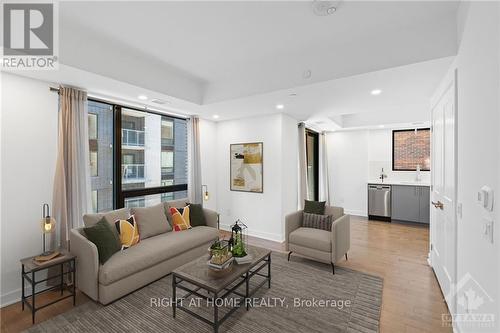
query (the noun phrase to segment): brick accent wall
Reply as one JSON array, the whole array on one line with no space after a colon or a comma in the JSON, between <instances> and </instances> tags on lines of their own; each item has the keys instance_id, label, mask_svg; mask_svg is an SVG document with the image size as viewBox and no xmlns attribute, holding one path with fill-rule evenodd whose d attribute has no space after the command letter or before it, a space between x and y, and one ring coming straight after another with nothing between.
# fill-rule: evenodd
<instances>
[{"instance_id":1,"label":"brick accent wall","mask_svg":"<svg viewBox=\"0 0 500 333\"><path fill-rule=\"evenodd\" d=\"M420 166L421 170L428 171L430 170L430 129L420 129L415 132L415 130L393 131L393 170L416 170L418 163Z\"/></svg>"}]
</instances>

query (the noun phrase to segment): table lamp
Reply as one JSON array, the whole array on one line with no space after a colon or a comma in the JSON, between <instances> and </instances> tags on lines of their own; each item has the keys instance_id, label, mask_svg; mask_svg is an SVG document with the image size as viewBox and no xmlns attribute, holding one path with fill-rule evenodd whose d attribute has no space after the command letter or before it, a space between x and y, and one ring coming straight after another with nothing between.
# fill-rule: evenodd
<instances>
[{"instance_id":1,"label":"table lamp","mask_svg":"<svg viewBox=\"0 0 500 333\"><path fill-rule=\"evenodd\" d=\"M48 204L43 204L42 209L42 218L40 222L41 222L42 233L43 243L43 251L42 256L46 256L51 254L54 252L52 251L47 251L46 248L46 235L52 233L55 229L56 220L50 216L50 208Z\"/></svg>"}]
</instances>

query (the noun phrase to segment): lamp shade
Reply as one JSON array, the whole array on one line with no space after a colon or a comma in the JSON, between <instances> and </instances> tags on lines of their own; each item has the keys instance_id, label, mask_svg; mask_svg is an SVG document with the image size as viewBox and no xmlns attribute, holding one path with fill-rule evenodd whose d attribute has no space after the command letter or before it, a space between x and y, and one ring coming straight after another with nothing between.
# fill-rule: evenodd
<instances>
[{"instance_id":1,"label":"lamp shade","mask_svg":"<svg viewBox=\"0 0 500 333\"><path fill-rule=\"evenodd\" d=\"M53 218L49 216L42 218L40 222L41 224L42 232L45 233L50 233L54 231L55 229L56 220Z\"/></svg>"}]
</instances>

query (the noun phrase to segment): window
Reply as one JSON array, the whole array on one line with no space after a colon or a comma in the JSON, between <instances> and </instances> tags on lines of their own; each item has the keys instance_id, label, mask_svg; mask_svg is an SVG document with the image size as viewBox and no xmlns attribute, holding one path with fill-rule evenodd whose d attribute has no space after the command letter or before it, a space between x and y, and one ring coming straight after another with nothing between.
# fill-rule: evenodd
<instances>
[{"instance_id":1,"label":"window","mask_svg":"<svg viewBox=\"0 0 500 333\"><path fill-rule=\"evenodd\" d=\"M392 149L393 147L392 155L393 159L392 167L393 171L416 171L418 165L422 171L430 171L430 128L425 128L423 129L394 130L393 132Z\"/></svg>"},{"instance_id":2,"label":"window","mask_svg":"<svg viewBox=\"0 0 500 333\"><path fill-rule=\"evenodd\" d=\"M170 120L165 117L163 117L161 123L161 136L162 144L165 145L172 145L173 143L174 122Z\"/></svg>"},{"instance_id":3,"label":"window","mask_svg":"<svg viewBox=\"0 0 500 333\"><path fill-rule=\"evenodd\" d=\"M104 212L114 209L114 190L113 183L114 152L113 148L114 138L114 118L113 105L97 101L89 100L88 105L89 140L90 162L92 207L94 212ZM100 132L98 136L98 129Z\"/></svg>"},{"instance_id":4,"label":"window","mask_svg":"<svg viewBox=\"0 0 500 333\"><path fill-rule=\"evenodd\" d=\"M96 190L92 190L91 193L92 207L92 211L93 213L97 213L98 211L98 191Z\"/></svg>"},{"instance_id":5,"label":"window","mask_svg":"<svg viewBox=\"0 0 500 333\"><path fill-rule=\"evenodd\" d=\"M142 207L168 200L185 198L187 194L187 121L184 119L157 113L89 99L88 103L89 115L89 133L90 171L92 175L92 181L91 191L93 210L97 212L102 212L123 207Z\"/></svg>"},{"instance_id":6,"label":"window","mask_svg":"<svg viewBox=\"0 0 500 333\"><path fill-rule=\"evenodd\" d=\"M94 140L96 140L98 137L98 118L97 114L89 113L88 116L88 125L89 139Z\"/></svg>"},{"instance_id":7,"label":"window","mask_svg":"<svg viewBox=\"0 0 500 333\"><path fill-rule=\"evenodd\" d=\"M306 146L307 168L308 196L309 200L313 200L317 201L319 198L319 136L316 132L306 129Z\"/></svg>"},{"instance_id":8,"label":"window","mask_svg":"<svg viewBox=\"0 0 500 333\"><path fill-rule=\"evenodd\" d=\"M98 152L96 151L90 151L90 171L91 177L97 177L98 175Z\"/></svg>"},{"instance_id":9,"label":"window","mask_svg":"<svg viewBox=\"0 0 500 333\"><path fill-rule=\"evenodd\" d=\"M174 160L174 152L172 151L162 151L161 154L161 161L162 175L173 172Z\"/></svg>"}]
</instances>

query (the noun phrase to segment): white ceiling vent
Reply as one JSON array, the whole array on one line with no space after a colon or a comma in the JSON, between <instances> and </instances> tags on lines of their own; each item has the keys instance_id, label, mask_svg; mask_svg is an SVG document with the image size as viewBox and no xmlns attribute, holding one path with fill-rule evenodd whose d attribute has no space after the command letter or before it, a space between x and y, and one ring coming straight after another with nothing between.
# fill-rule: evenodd
<instances>
[{"instance_id":1,"label":"white ceiling vent","mask_svg":"<svg viewBox=\"0 0 500 333\"><path fill-rule=\"evenodd\" d=\"M320 0L313 0L312 7L314 14L318 16L326 16L331 15L337 11L339 7L339 6L342 1L336 0L338 1Z\"/></svg>"},{"instance_id":2,"label":"white ceiling vent","mask_svg":"<svg viewBox=\"0 0 500 333\"><path fill-rule=\"evenodd\" d=\"M164 100L158 99L152 99L151 102L157 104L161 105L169 103L169 102Z\"/></svg>"}]
</instances>

